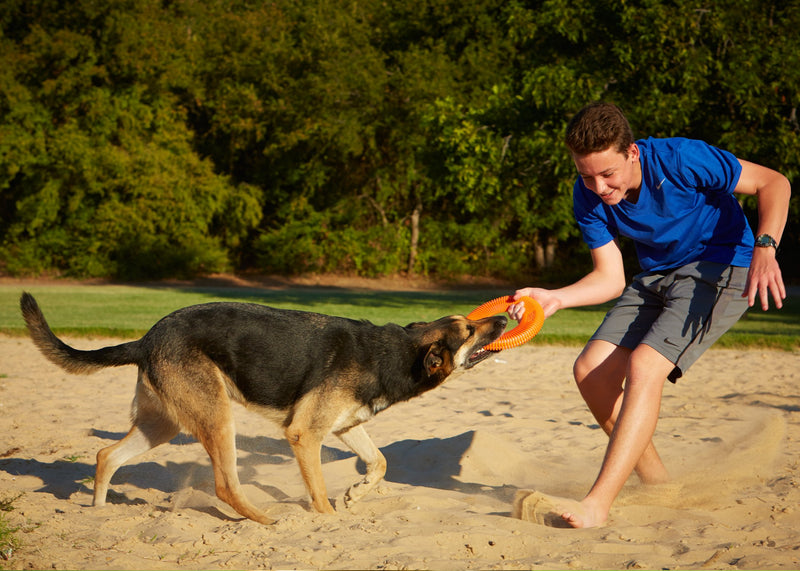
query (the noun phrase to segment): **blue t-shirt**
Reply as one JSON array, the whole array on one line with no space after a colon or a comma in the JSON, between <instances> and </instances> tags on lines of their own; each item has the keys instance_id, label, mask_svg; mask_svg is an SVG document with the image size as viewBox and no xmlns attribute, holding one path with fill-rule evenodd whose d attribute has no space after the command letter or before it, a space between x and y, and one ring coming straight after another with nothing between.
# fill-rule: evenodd
<instances>
[{"instance_id":1,"label":"blue t-shirt","mask_svg":"<svg viewBox=\"0 0 800 571\"><path fill-rule=\"evenodd\" d=\"M633 204L624 200L613 206L607 205L578 178L573 189L574 214L585 241L592 249L605 245L619 235L631 238L634 242L641 267L646 271L657 271L676 268L695 261L709 261L744 267L749 267L754 243L753 233L733 192L741 174L741 163L730 153L699 141L682 138L649 139L636 141L641 153L642 184L637 202Z\"/></svg>"}]
</instances>

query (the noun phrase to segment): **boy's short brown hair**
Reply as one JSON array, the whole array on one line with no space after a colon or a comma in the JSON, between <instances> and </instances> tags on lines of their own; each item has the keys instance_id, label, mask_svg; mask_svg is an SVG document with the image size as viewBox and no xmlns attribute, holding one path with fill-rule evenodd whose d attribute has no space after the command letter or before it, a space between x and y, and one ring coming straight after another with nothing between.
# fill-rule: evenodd
<instances>
[{"instance_id":1,"label":"boy's short brown hair","mask_svg":"<svg viewBox=\"0 0 800 571\"><path fill-rule=\"evenodd\" d=\"M619 152L626 155L630 147L635 141L631 127L621 109L612 103L596 102L588 105L575 114L568 124L565 141L568 148L572 154L581 156L597 152L601 152L613 147Z\"/></svg>"}]
</instances>

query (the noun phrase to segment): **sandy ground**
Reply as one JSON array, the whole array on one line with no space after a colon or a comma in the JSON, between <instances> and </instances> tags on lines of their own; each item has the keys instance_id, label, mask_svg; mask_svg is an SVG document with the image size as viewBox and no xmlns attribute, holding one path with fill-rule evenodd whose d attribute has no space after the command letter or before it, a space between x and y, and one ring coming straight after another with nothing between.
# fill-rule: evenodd
<instances>
[{"instance_id":1,"label":"sandy ground","mask_svg":"<svg viewBox=\"0 0 800 571\"><path fill-rule=\"evenodd\" d=\"M676 481L657 488L642 487L632 478L613 509L608 526L589 530L556 529L510 518L511 504L517 488L533 488L556 495L580 498L594 480L607 439L588 413L570 378L576 348L529 345L503 353L426 395L384 411L365 426L389 461L387 477L377 490L347 510L341 497L364 467L334 436L325 441L323 468L337 515L312 514L291 450L274 424L242 408L237 408L239 470L248 495L279 521L271 527L244 520L214 496L212 475L207 455L191 437L183 435L120 469L113 479L108 506L91 508L91 490L96 450L121 438L129 430L128 414L135 383L135 370L128 366L87 376L67 375L41 357L27 338L0 338L0 499L21 495L4 517L17 527L22 546L0 561L6 569L133 569L318 568L341 569L682 569L800 569L800 355L785 352L711 350L675 385L667 385L656 444ZM78 339L73 345L91 349L113 341Z\"/></svg>"}]
</instances>

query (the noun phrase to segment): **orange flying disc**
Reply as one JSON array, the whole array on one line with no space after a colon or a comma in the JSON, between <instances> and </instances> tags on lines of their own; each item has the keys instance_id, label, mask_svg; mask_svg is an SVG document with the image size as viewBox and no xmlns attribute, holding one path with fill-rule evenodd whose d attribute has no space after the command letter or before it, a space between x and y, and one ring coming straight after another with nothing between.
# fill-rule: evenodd
<instances>
[{"instance_id":1,"label":"orange flying disc","mask_svg":"<svg viewBox=\"0 0 800 571\"><path fill-rule=\"evenodd\" d=\"M525 312L518 325L511 330L504 333L500 338L484 347L486 350L497 351L517 347L529 341L540 331L544 322L544 313L540 304L535 300L526 296L515 302L511 296L503 296L487 302L473 310L466 318L476 320L507 311L509 306L518 302L523 302L525 306Z\"/></svg>"}]
</instances>

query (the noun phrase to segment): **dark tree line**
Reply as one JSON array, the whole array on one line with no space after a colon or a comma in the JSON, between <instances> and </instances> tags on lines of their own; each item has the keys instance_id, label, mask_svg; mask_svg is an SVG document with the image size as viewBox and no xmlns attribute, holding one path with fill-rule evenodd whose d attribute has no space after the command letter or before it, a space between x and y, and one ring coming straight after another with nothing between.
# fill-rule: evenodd
<instances>
[{"instance_id":1,"label":"dark tree line","mask_svg":"<svg viewBox=\"0 0 800 571\"><path fill-rule=\"evenodd\" d=\"M587 262L570 210L574 168L561 141L570 115L591 100L613 100L626 110L638 136L684 136L704 139L744 158L779 169L796 184L800 176L800 33L800 6L797 1L686 0L621 2L610 0L407 0L403 2L283 0L1 0L0 13L0 270L10 273L147 278L249 270L268 273L345 272L371 276L406 272L445 276L472 274L514 278L549 271L555 276L583 270ZM800 207L795 197L781 255L787 276L799 277ZM754 202L742 203L754 219Z\"/></svg>"}]
</instances>

